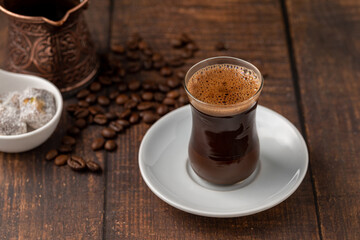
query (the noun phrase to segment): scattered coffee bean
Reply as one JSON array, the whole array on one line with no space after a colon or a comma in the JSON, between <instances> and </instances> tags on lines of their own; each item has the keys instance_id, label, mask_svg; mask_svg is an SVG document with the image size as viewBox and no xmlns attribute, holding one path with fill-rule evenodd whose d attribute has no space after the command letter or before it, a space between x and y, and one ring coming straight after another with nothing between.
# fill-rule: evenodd
<instances>
[{"instance_id":1,"label":"scattered coffee bean","mask_svg":"<svg viewBox=\"0 0 360 240\"><path fill-rule=\"evenodd\" d=\"M72 147L69 145L60 145L60 147L58 149L59 152L64 153L68 153L72 152Z\"/></svg>"},{"instance_id":2,"label":"scattered coffee bean","mask_svg":"<svg viewBox=\"0 0 360 240\"><path fill-rule=\"evenodd\" d=\"M131 109L136 107L137 106L137 102L131 99L129 99L129 100L125 102L124 107L127 109Z\"/></svg>"},{"instance_id":3,"label":"scattered coffee bean","mask_svg":"<svg viewBox=\"0 0 360 240\"><path fill-rule=\"evenodd\" d=\"M140 50L144 50L148 48L149 47L147 42L143 41L142 39L139 43L138 41L138 47Z\"/></svg>"},{"instance_id":4,"label":"scattered coffee bean","mask_svg":"<svg viewBox=\"0 0 360 240\"><path fill-rule=\"evenodd\" d=\"M78 109L78 105L76 104L69 104L66 108L67 111L71 113L73 113Z\"/></svg>"},{"instance_id":5,"label":"scattered coffee bean","mask_svg":"<svg viewBox=\"0 0 360 240\"><path fill-rule=\"evenodd\" d=\"M105 109L101 107L98 105L93 105L95 106L90 106L88 109L91 114L94 115L101 113L105 113Z\"/></svg>"},{"instance_id":6,"label":"scattered coffee bean","mask_svg":"<svg viewBox=\"0 0 360 240\"><path fill-rule=\"evenodd\" d=\"M152 59L145 59L143 62L143 66L145 70L150 70L151 69L153 64L151 60Z\"/></svg>"},{"instance_id":7,"label":"scattered coffee bean","mask_svg":"<svg viewBox=\"0 0 360 240\"><path fill-rule=\"evenodd\" d=\"M46 160L48 161L52 160L56 157L58 156L58 151L55 149L51 149L53 150L48 151L45 157Z\"/></svg>"},{"instance_id":8,"label":"scattered coffee bean","mask_svg":"<svg viewBox=\"0 0 360 240\"><path fill-rule=\"evenodd\" d=\"M131 40L127 42L126 45L128 49L132 50L136 50L138 47L138 42L135 40Z\"/></svg>"},{"instance_id":9,"label":"scattered coffee bean","mask_svg":"<svg viewBox=\"0 0 360 240\"><path fill-rule=\"evenodd\" d=\"M106 112L105 115L107 119L111 121L116 119L117 117L117 116L114 112L110 111L111 112Z\"/></svg>"},{"instance_id":10,"label":"scattered coffee bean","mask_svg":"<svg viewBox=\"0 0 360 240\"><path fill-rule=\"evenodd\" d=\"M167 97L163 100L163 104L168 105L175 105L176 102L175 99Z\"/></svg>"},{"instance_id":11,"label":"scattered coffee bean","mask_svg":"<svg viewBox=\"0 0 360 240\"><path fill-rule=\"evenodd\" d=\"M133 112L129 118L129 122L132 124L135 124L139 122L139 118L140 118L138 113L136 112L134 112L134 114Z\"/></svg>"},{"instance_id":12,"label":"scattered coffee bean","mask_svg":"<svg viewBox=\"0 0 360 240\"><path fill-rule=\"evenodd\" d=\"M125 92L127 89L127 85L124 83L120 83L119 82L118 87L119 92Z\"/></svg>"},{"instance_id":13,"label":"scattered coffee bean","mask_svg":"<svg viewBox=\"0 0 360 240\"><path fill-rule=\"evenodd\" d=\"M114 44L116 45L112 45L111 50L116 53L120 54L124 54L125 52L125 47L122 45Z\"/></svg>"},{"instance_id":14,"label":"scattered coffee bean","mask_svg":"<svg viewBox=\"0 0 360 240\"><path fill-rule=\"evenodd\" d=\"M168 64L172 67L179 67L184 65L185 64L184 60L180 57L175 57L171 58L168 62Z\"/></svg>"},{"instance_id":15,"label":"scattered coffee bean","mask_svg":"<svg viewBox=\"0 0 360 240\"><path fill-rule=\"evenodd\" d=\"M130 73L135 73L140 71L142 66L140 62L130 62L127 66L127 71Z\"/></svg>"},{"instance_id":16,"label":"scattered coffee bean","mask_svg":"<svg viewBox=\"0 0 360 240\"><path fill-rule=\"evenodd\" d=\"M97 99L98 104L100 104L102 106L108 106L110 103L110 99L108 97L101 95L103 96L99 96Z\"/></svg>"},{"instance_id":17,"label":"scattered coffee bean","mask_svg":"<svg viewBox=\"0 0 360 240\"><path fill-rule=\"evenodd\" d=\"M161 116L166 115L164 114L168 113L169 109L168 111L168 106L164 104L159 104L156 109L156 113L160 115Z\"/></svg>"},{"instance_id":18,"label":"scattered coffee bean","mask_svg":"<svg viewBox=\"0 0 360 240\"><path fill-rule=\"evenodd\" d=\"M82 89L84 90L80 90L76 95L76 96L78 99L82 99L86 97L90 94L90 91L86 89Z\"/></svg>"},{"instance_id":19,"label":"scattered coffee bean","mask_svg":"<svg viewBox=\"0 0 360 240\"><path fill-rule=\"evenodd\" d=\"M182 104L186 104L189 103L188 97L186 95L182 95L178 98L178 102Z\"/></svg>"},{"instance_id":20,"label":"scattered coffee bean","mask_svg":"<svg viewBox=\"0 0 360 240\"><path fill-rule=\"evenodd\" d=\"M117 123L121 125L125 128L129 127L130 125L129 121L128 121L124 119L123 119L116 120Z\"/></svg>"},{"instance_id":21,"label":"scattered coffee bean","mask_svg":"<svg viewBox=\"0 0 360 240\"><path fill-rule=\"evenodd\" d=\"M69 157L68 155L60 155L56 157L54 161L55 165L60 166L64 165L66 164Z\"/></svg>"},{"instance_id":22,"label":"scattered coffee bean","mask_svg":"<svg viewBox=\"0 0 360 240\"><path fill-rule=\"evenodd\" d=\"M128 118L131 114L131 110L129 109L125 109L121 112L118 112L117 114L118 118L123 119Z\"/></svg>"},{"instance_id":23,"label":"scattered coffee bean","mask_svg":"<svg viewBox=\"0 0 360 240\"><path fill-rule=\"evenodd\" d=\"M109 95L109 99L112 100L116 99L119 95L119 92L117 91L112 91Z\"/></svg>"},{"instance_id":24,"label":"scattered coffee bean","mask_svg":"<svg viewBox=\"0 0 360 240\"><path fill-rule=\"evenodd\" d=\"M128 100L129 100L129 97L125 94L119 94L121 95L117 96L116 100L115 100L118 105L122 105L123 104Z\"/></svg>"},{"instance_id":25,"label":"scattered coffee bean","mask_svg":"<svg viewBox=\"0 0 360 240\"><path fill-rule=\"evenodd\" d=\"M79 134L80 133L80 129L79 128L75 126L72 126L67 129L67 133L72 136L75 136Z\"/></svg>"},{"instance_id":26,"label":"scattered coffee bean","mask_svg":"<svg viewBox=\"0 0 360 240\"><path fill-rule=\"evenodd\" d=\"M134 80L129 81L128 86L129 90L134 91L138 90L139 89L141 84L139 80L138 80L132 79Z\"/></svg>"},{"instance_id":27,"label":"scattered coffee bean","mask_svg":"<svg viewBox=\"0 0 360 240\"><path fill-rule=\"evenodd\" d=\"M130 98L136 102L138 103L142 100L141 99L140 95L135 93L131 93Z\"/></svg>"},{"instance_id":28,"label":"scattered coffee bean","mask_svg":"<svg viewBox=\"0 0 360 240\"><path fill-rule=\"evenodd\" d=\"M99 81L102 85L106 86L110 86L112 83L112 79L110 77L106 76L101 76L99 77Z\"/></svg>"},{"instance_id":29,"label":"scattered coffee bean","mask_svg":"<svg viewBox=\"0 0 360 240\"><path fill-rule=\"evenodd\" d=\"M107 140L105 143L104 148L108 151L112 151L116 149L117 147L117 145L115 141L113 140Z\"/></svg>"},{"instance_id":30,"label":"scattered coffee bean","mask_svg":"<svg viewBox=\"0 0 360 240\"><path fill-rule=\"evenodd\" d=\"M180 94L179 91L175 90L171 90L173 91L168 92L166 95L167 98L171 98L174 99L178 98Z\"/></svg>"},{"instance_id":31,"label":"scattered coffee bean","mask_svg":"<svg viewBox=\"0 0 360 240\"><path fill-rule=\"evenodd\" d=\"M154 103L152 102L142 102L138 104L137 107L138 110L141 111L150 109L154 107Z\"/></svg>"},{"instance_id":32,"label":"scattered coffee bean","mask_svg":"<svg viewBox=\"0 0 360 240\"><path fill-rule=\"evenodd\" d=\"M78 106L84 108L85 108L89 107L89 103L84 100L80 100L79 102L78 100Z\"/></svg>"},{"instance_id":33,"label":"scattered coffee bean","mask_svg":"<svg viewBox=\"0 0 360 240\"><path fill-rule=\"evenodd\" d=\"M89 114L89 110L85 108L79 108L74 112L74 116L77 118L84 118L88 116Z\"/></svg>"},{"instance_id":34,"label":"scattered coffee bean","mask_svg":"<svg viewBox=\"0 0 360 240\"><path fill-rule=\"evenodd\" d=\"M67 159L67 165L72 169L78 171L84 169L86 167L86 163L83 158L82 158L78 156L71 156L71 157Z\"/></svg>"},{"instance_id":35,"label":"scattered coffee bean","mask_svg":"<svg viewBox=\"0 0 360 240\"><path fill-rule=\"evenodd\" d=\"M87 161L86 164L86 166L89 170L93 172L97 172L101 170L101 168L99 164L95 162L90 160L91 161Z\"/></svg>"},{"instance_id":36,"label":"scattered coffee bean","mask_svg":"<svg viewBox=\"0 0 360 240\"><path fill-rule=\"evenodd\" d=\"M75 144L76 142L75 138L74 138L70 136L64 136L62 139L62 143L66 145L70 145L71 146Z\"/></svg>"},{"instance_id":37,"label":"scattered coffee bean","mask_svg":"<svg viewBox=\"0 0 360 240\"><path fill-rule=\"evenodd\" d=\"M158 53L154 53L152 56L152 61L156 62L163 61L163 56L162 55Z\"/></svg>"},{"instance_id":38,"label":"scattered coffee bean","mask_svg":"<svg viewBox=\"0 0 360 240\"><path fill-rule=\"evenodd\" d=\"M153 50L149 47L145 49L144 48L143 52L146 56L150 56L150 58L153 54Z\"/></svg>"},{"instance_id":39,"label":"scattered coffee bean","mask_svg":"<svg viewBox=\"0 0 360 240\"><path fill-rule=\"evenodd\" d=\"M113 121L109 123L109 128L113 129L114 131L118 133L123 131L124 128L123 125L122 125L116 121Z\"/></svg>"},{"instance_id":40,"label":"scattered coffee bean","mask_svg":"<svg viewBox=\"0 0 360 240\"><path fill-rule=\"evenodd\" d=\"M153 98L154 94L151 92L144 92L143 94L142 92L141 98L145 101L151 101Z\"/></svg>"},{"instance_id":41,"label":"scattered coffee bean","mask_svg":"<svg viewBox=\"0 0 360 240\"><path fill-rule=\"evenodd\" d=\"M180 80L177 79L173 77L169 78L168 78L166 82L167 86L171 87L169 88L174 88L180 85Z\"/></svg>"},{"instance_id":42,"label":"scattered coffee bean","mask_svg":"<svg viewBox=\"0 0 360 240\"><path fill-rule=\"evenodd\" d=\"M101 125L103 125L107 123L107 119L105 115L103 114L99 114L95 115L95 116L93 121L98 124Z\"/></svg>"},{"instance_id":43,"label":"scattered coffee bean","mask_svg":"<svg viewBox=\"0 0 360 240\"><path fill-rule=\"evenodd\" d=\"M90 104L92 104L96 102L97 98L98 97L94 94L89 94L85 99L85 101L89 103Z\"/></svg>"},{"instance_id":44,"label":"scattered coffee bean","mask_svg":"<svg viewBox=\"0 0 360 240\"><path fill-rule=\"evenodd\" d=\"M183 45L184 44L181 38L172 38L170 44L171 42L172 47L177 48L181 48Z\"/></svg>"},{"instance_id":45,"label":"scattered coffee bean","mask_svg":"<svg viewBox=\"0 0 360 240\"><path fill-rule=\"evenodd\" d=\"M144 82L143 80L142 86L145 91L153 91L157 90L157 86L156 82L149 80L145 80Z\"/></svg>"},{"instance_id":46,"label":"scattered coffee bean","mask_svg":"<svg viewBox=\"0 0 360 240\"><path fill-rule=\"evenodd\" d=\"M102 148L103 148L105 141L103 138L97 138L92 142L91 146L92 150L98 150Z\"/></svg>"},{"instance_id":47,"label":"scattered coffee bean","mask_svg":"<svg viewBox=\"0 0 360 240\"><path fill-rule=\"evenodd\" d=\"M180 37L180 38L184 45L192 42L192 40L186 33L182 33Z\"/></svg>"},{"instance_id":48,"label":"scattered coffee bean","mask_svg":"<svg viewBox=\"0 0 360 240\"><path fill-rule=\"evenodd\" d=\"M170 91L170 88L165 84L161 83L157 85L159 86L158 87L161 92L165 92L166 93Z\"/></svg>"},{"instance_id":49,"label":"scattered coffee bean","mask_svg":"<svg viewBox=\"0 0 360 240\"><path fill-rule=\"evenodd\" d=\"M90 89L92 92L99 92L101 89L101 84L98 82L93 82L92 84L91 82Z\"/></svg>"},{"instance_id":50,"label":"scattered coffee bean","mask_svg":"<svg viewBox=\"0 0 360 240\"><path fill-rule=\"evenodd\" d=\"M101 135L105 138L112 138L116 137L116 133L112 128L106 127L107 128L103 128L102 132L101 130Z\"/></svg>"},{"instance_id":51,"label":"scattered coffee bean","mask_svg":"<svg viewBox=\"0 0 360 240\"><path fill-rule=\"evenodd\" d=\"M173 72L171 68L169 67L164 66L164 68L163 66L160 70L160 74L165 77L172 75Z\"/></svg>"},{"instance_id":52,"label":"scattered coffee bean","mask_svg":"<svg viewBox=\"0 0 360 240\"><path fill-rule=\"evenodd\" d=\"M87 122L82 118L78 119L77 119L74 124L75 124L75 126L81 129L85 128L87 124Z\"/></svg>"},{"instance_id":53,"label":"scattered coffee bean","mask_svg":"<svg viewBox=\"0 0 360 240\"><path fill-rule=\"evenodd\" d=\"M198 51L199 48L198 47L195 43L192 42L186 45L186 49L192 51L193 52Z\"/></svg>"},{"instance_id":54,"label":"scattered coffee bean","mask_svg":"<svg viewBox=\"0 0 360 240\"><path fill-rule=\"evenodd\" d=\"M158 119L158 115L151 111L144 111L143 114L142 118L144 122L150 124L154 122Z\"/></svg>"},{"instance_id":55,"label":"scattered coffee bean","mask_svg":"<svg viewBox=\"0 0 360 240\"><path fill-rule=\"evenodd\" d=\"M87 118L87 124L90 124L88 125L93 124L94 120L94 119L93 115L89 115Z\"/></svg>"},{"instance_id":56,"label":"scattered coffee bean","mask_svg":"<svg viewBox=\"0 0 360 240\"><path fill-rule=\"evenodd\" d=\"M135 61L133 60L138 60L140 59L140 55L139 52L135 51L127 51L126 53L127 59L131 60Z\"/></svg>"},{"instance_id":57,"label":"scattered coffee bean","mask_svg":"<svg viewBox=\"0 0 360 240\"><path fill-rule=\"evenodd\" d=\"M165 98L165 94L158 92L157 91L154 95L154 99L158 102L162 102Z\"/></svg>"},{"instance_id":58,"label":"scattered coffee bean","mask_svg":"<svg viewBox=\"0 0 360 240\"><path fill-rule=\"evenodd\" d=\"M183 80L184 80L186 73L183 71L177 71L176 75L178 79L182 81Z\"/></svg>"},{"instance_id":59,"label":"scattered coffee bean","mask_svg":"<svg viewBox=\"0 0 360 240\"><path fill-rule=\"evenodd\" d=\"M188 49L184 49L180 54L182 58L187 59L192 58L194 54L192 53L194 52Z\"/></svg>"}]
</instances>

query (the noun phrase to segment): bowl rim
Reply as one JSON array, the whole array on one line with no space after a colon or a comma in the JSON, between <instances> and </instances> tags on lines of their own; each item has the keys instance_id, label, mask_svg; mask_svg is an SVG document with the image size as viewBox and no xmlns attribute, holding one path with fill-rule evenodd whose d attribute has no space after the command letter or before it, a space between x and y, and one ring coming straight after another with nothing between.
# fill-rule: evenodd
<instances>
[{"instance_id":1,"label":"bowl rim","mask_svg":"<svg viewBox=\"0 0 360 240\"><path fill-rule=\"evenodd\" d=\"M54 91L46 89L44 89L52 93L54 97L56 106L56 111L54 115L51 120L41 127L32 131L26 133L15 135L0 135L0 140L13 140L25 138L33 136L41 132L45 131L49 128L59 120L61 116L63 108L63 100L62 95L59 89L51 82L43 78L37 76L25 74L16 73L10 72L0 69L0 76L1 74L8 75L12 75L19 78L20 79L30 78L43 84L48 85L52 87Z\"/></svg>"}]
</instances>

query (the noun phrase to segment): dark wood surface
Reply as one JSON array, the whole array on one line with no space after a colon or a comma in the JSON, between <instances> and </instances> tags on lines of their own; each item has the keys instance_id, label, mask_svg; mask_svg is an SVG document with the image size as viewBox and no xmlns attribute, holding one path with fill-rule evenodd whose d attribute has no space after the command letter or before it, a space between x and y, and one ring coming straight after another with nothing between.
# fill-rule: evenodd
<instances>
[{"instance_id":1,"label":"dark wood surface","mask_svg":"<svg viewBox=\"0 0 360 240\"><path fill-rule=\"evenodd\" d=\"M92 152L89 147L90 140L99 134L99 128L91 127L82 133L76 152L100 163L104 170L101 174L79 174L65 167L58 167L43 159L47 149L58 146L65 129L58 127L55 133L45 144L30 152L18 154L0 153L0 239L360 239L360 163L360 123L360 56L360 3L354 0L340 1L280 1L276 0L238 1L185 0L181 1L130 1L92 0L86 14L86 18L97 47L102 54L118 44L123 44L132 33L137 32L157 51L167 56L173 55L174 51L170 45L170 39L183 32L187 33L200 45L200 51L183 67L184 71L198 61L211 56L229 55L245 59L255 64L266 75L265 84L260 103L284 115L302 132L308 144L310 156L310 167L304 180L297 191L284 202L264 212L242 218L220 219L195 216L176 209L163 202L150 191L140 176L137 159L139 145L149 126L141 123L117 137L118 148L114 153ZM2 14L0 18L0 57L4 60L7 25L6 17ZM214 51L216 41L224 41L230 49L225 52ZM70 119L64 113L59 126L64 126ZM141 79L148 77L145 73L136 76ZM71 103L74 99L67 99L65 104Z\"/></svg>"}]
</instances>

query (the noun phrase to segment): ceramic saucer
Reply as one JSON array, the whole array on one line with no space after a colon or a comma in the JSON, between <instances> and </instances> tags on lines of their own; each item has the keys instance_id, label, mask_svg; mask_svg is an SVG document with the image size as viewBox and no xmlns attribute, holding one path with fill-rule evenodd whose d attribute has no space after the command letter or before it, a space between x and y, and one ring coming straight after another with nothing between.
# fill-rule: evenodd
<instances>
[{"instance_id":1,"label":"ceramic saucer","mask_svg":"<svg viewBox=\"0 0 360 240\"><path fill-rule=\"evenodd\" d=\"M198 215L212 217L236 217L249 215L266 210L280 203L289 197L298 187L304 178L308 165L308 151L303 137L293 125L285 118L279 114L263 106L257 106L257 126L260 143L260 162L256 171L247 179L240 183L225 187L211 184L203 180L195 174L189 164L188 157L188 145L191 129L191 115L190 106L187 105L169 113L156 122L147 132L142 141L139 151L139 165L142 176L145 182L154 194L170 205L186 212Z\"/></svg>"}]
</instances>

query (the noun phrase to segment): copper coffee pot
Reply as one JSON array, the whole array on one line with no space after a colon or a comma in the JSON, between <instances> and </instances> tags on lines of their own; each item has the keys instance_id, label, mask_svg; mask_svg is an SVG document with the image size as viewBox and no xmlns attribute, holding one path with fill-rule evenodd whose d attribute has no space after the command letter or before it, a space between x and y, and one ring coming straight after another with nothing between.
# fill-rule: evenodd
<instances>
[{"instance_id":1,"label":"copper coffee pot","mask_svg":"<svg viewBox=\"0 0 360 240\"><path fill-rule=\"evenodd\" d=\"M95 48L91 40L90 35L82 11L87 8L88 0L0 0L0 9L9 17L8 38L6 49L7 55L3 66L9 71L36 75L47 79L52 82L60 89L62 93L70 93L84 86L92 80L96 74L99 68L99 64L96 54Z\"/></svg>"}]
</instances>

